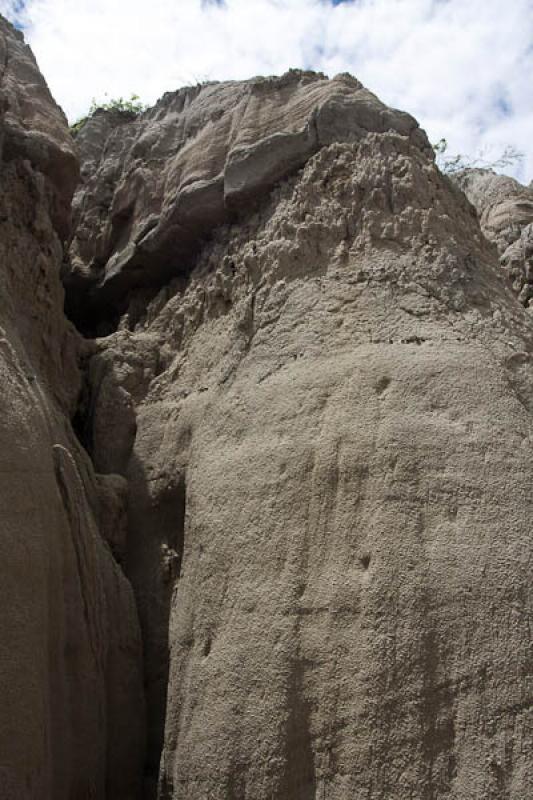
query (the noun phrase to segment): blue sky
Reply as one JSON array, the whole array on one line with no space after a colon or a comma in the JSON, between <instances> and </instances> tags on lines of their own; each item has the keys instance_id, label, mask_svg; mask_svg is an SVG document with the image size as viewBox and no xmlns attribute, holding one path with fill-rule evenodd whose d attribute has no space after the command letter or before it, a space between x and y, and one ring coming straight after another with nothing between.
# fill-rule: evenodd
<instances>
[{"instance_id":1,"label":"blue sky","mask_svg":"<svg viewBox=\"0 0 533 800\"><path fill-rule=\"evenodd\" d=\"M432 140L448 139L450 151L496 158L508 144L525 153L523 161L510 170L527 183L533 178L533 0L417 0L162 0L24 0L0 0L0 12L23 27L55 97L72 120L86 113L93 97L138 95L151 104L165 91L207 79L228 79L280 73L291 67L314 68L330 75L350 71L388 104L409 111L420 121Z\"/></svg>"},{"instance_id":2,"label":"blue sky","mask_svg":"<svg viewBox=\"0 0 533 800\"><path fill-rule=\"evenodd\" d=\"M26 0L11 0L11 2L0 0L0 12L9 18L11 22L15 24L18 28L23 29L24 26L23 21L26 3Z\"/></svg>"}]
</instances>

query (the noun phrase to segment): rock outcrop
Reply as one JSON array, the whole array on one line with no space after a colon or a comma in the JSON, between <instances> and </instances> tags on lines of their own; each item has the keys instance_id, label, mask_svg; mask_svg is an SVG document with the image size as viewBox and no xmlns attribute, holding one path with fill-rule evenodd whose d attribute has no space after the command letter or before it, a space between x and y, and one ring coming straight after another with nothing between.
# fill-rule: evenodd
<instances>
[{"instance_id":1,"label":"rock outcrop","mask_svg":"<svg viewBox=\"0 0 533 800\"><path fill-rule=\"evenodd\" d=\"M68 232L71 199L78 177L78 164L65 118L53 101L22 36L0 17L0 141L2 145L0 164L0 487L0 795L3 800L70 800L86 798L133 800L141 796L144 725L141 643L133 591L104 540L108 515L105 500L124 517L124 500L108 485L104 491L72 429L70 418L76 409L81 380L78 361L86 347L64 315L60 270L63 257L62 239Z\"/></svg>"},{"instance_id":2,"label":"rock outcrop","mask_svg":"<svg viewBox=\"0 0 533 800\"><path fill-rule=\"evenodd\" d=\"M20 143L4 152L1 196L3 380L0 451L5 502L0 600L4 633L0 662L4 723L0 728L0 774L11 798L136 800L144 771L143 800L391 800L523 800L533 794L530 500L533 392L533 319L516 298L466 196L437 170L427 139L410 116L388 109L354 79L293 72L280 78L207 85L170 94L141 116L99 111L76 136L82 179L73 202L74 227L63 268L68 312L84 331L108 334L84 342L62 316L58 276L71 186ZM65 165L74 163L61 114L46 96L48 152L64 151ZM2 22L4 42L29 60L43 99L44 85L20 39ZM142 676L139 637L132 584L143 640ZM29 142L34 128L19 116ZM147 710L145 749L142 704Z\"/></svg>"},{"instance_id":3,"label":"rock outcrop","mask_svg":"<svg viewBox=\"0 0 533 800\"><path fill-rule=\"evenodd\" d=\"M331 81L319 74L293 71L280 78L259 78L243 82L213 83L167 94L151 109L132 121L130 113L97 111L82 128L77 139L82 158L83 183L75 199L76 230L71 249L71 269L66 278L74 317L83 325L89 319L115 317L131 288L159 286L177 275L188 275L191 260L203 240L219 225L237 218L277 183L301 167L323 147L335 142L357 142L368 132L394 130L429 149L426 138L410 115L389 109L350 75L340 75Z\"/></svg>"},{"instance_id":4,"label":"rock outcrop","mask_svg":"<svg viewBox=\"0 0 533 800\"><path fill-rule=\"evenodd\" d=\"M95 465L126 476L130 487L126 569L135 589L143 631L149 726L149 766L155 772L163 742L158 797L166 800L247 798L408 800L527 797L532 792L529 580L532 549L529 533L532 426L532 322L513 294L465 196L437 171L425 137L410 119L383 108L352 79L293 74L278 80L214 85L166 96L156 108L135 121L115 120L98 157L90 122L78 143L90 142L92 165L75 203L83 242L99 245L100 261L73 238L73 271L85 272L85 299L102 308L113 282L122 289L118 330L99 341L90 363L86 440ZM111 215L97 219L94 198L106 190ZM163 279L162 262L174 278L158 292L146 288ZM309 139L315 129L329 132L317 142ZM244 94L253 125L241 113Z\"/></svg>"},{"instance_id":5,"label":"rock outcrop","mask_svg":"<svg viewBox=\"0 0 533 800\"><path fill-rule=\"evenodd\" d=\"M468 169L458 174L455 179L479 213L481 227L488 239L496 244L500 257L500 262L522 304L529 308L533 303L533 186L525 187L511 177L497 174L490 170L482 169Z\"/></svg>"}]
</instances>

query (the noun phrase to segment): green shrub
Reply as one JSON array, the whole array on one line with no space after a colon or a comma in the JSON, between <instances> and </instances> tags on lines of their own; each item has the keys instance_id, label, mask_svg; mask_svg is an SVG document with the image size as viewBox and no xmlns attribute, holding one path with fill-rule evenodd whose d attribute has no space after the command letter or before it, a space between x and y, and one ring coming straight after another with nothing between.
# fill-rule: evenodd
<instances>
[{"instance_id":1,"label":"green shrub","mask_svg":"<svg viewBox=\"0 0 533 800\"><path fill-rule=\"evenodd\" d=\"M465 169L478 168L497 170L502 170L508 167L515 165L524 159L524 154L519 151L514 147L509 145L505 147L500 157L494 160L486 160L483 156L483 151L480 151L478 156L474 157L460 153L453 155L448 154L448 144L447 139L443 138L432 146L436 156L436 162L441 171L446 174L453 174L461 171Z\"/></svg>"},{"instance_id":2,"label":"green shrub","mask_svg":"<svg viewBox=\"0 0 533 800\"><path fill-rule=\"evenodd\" d=\"M93 97L88 113L79 119L70 126L71 134L76 135L80 131L88 120L99 110L124 112L130 114L137 115L143 112L147 107L140 99L139 95L133 93L128 100L122 97L116 98L112 98L103 102L98 101Z\"/></svg>"}]
</instances>

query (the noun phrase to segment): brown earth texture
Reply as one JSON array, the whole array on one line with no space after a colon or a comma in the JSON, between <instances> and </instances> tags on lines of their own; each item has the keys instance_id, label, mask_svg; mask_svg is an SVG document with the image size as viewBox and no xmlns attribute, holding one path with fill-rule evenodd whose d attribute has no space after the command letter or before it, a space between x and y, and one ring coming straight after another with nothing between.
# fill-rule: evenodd
<instances>
[{"instance_id":1,"label":"brown earth texture","mask_svg":"<svg viewBox=\"0 0 533 800\"><path fill-rule=\"evenodd\" d=\"M533 796L532 507L533 373L533 190L487 170L468 170L452 180L439 172L426 136L411 116L386 106L351 76L292 71L280 77L206 84L169 93L144 113L97 110L73 136L20 33L0 19L0 800L527 800Z\"/></svg>"}]
</instances>

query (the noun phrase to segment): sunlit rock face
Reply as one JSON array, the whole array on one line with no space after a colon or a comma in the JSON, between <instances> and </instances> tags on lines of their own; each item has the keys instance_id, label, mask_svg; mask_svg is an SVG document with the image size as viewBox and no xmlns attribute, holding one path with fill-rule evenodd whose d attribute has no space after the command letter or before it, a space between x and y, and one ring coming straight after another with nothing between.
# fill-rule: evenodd
<instances>
[{"instance_id":1,"label":"sunlit rock face","mask_svg":"<svg viewBox=\"0 0 533 800\"><path fill-rule=\"evenodd\" d=\"M99 341L90 365L89 443L94 461L128 477L130 491L126 568L135 588L144 638L151 774L159 768L159 798L323 798L519 798L531 793L531 756L527 749L529 645L531 366L532 322L512 292L465 196L437 171L425 137L409 118L384 108L353 80L294 74L280 79L215 85L167 96L145 116L118 124L77 197L80 224L88 226L87 242L106 241L99 278L84 290L93 298L106 297L108 283L124 280L115 332ZM116 224L118 244L110 244L111 216L95 226L90 197L110 186L110 209L129 208ZM162 259L175 277L158 292L146 288ZM114 184L99 181L112 163L118 167ZM151 212L154 225L140 235Z\"/></svg>"},{"instance_id":2,"label":"sunlit rock face","mask_svg":"<svg viewBox=\"0 0 533 800\"><path fill-rule=\"evenodd\" d=\"M1 315L6 331L0 423L4 541L0 603L5 633L0 651L0 686L7 699L0 729L0 774L11 798L122 800L360 800L522 800L532 795L530 650L532 374L533 321L513 292L467 198L437 170L425 135L410 116L387 108L351 77L292 72L283 77L202 86L170 94L142 115L98 111L74 140L81 168L66 256L62 247L65 219L51 209L68 209L73 183L47 171L35 156L4 151L0 248L5 254ZM62 115L48 98L57 133L45 133L75 166ZM69 314L95 340L83 340L61 313L60 263ZM0 28L10 47L24 48L10 28Z\"/></svg>"},{"instance_id":3,"label":"sunlit rock face","mask_svg":"<svg viewBox=\"0 0 533 800\"><path fill-rule=\"evenodd\" d=\"M86 347L63 313L63 291L59 277L63 254L62 239L68 232L72 196L79 169L65 118L53 101L22 36L0 17L0 60L4 67L0 83L0 140L2 144L0 171L0 605L0 793L2 800L68 800L75 798L140 798L144 736L141 640L132 590L104 538L111 519L105 508L114 508L117 518L124 515L124 502L106 479L99 480L73 432L69 419L76 409L81 380L77 359Z\"/></svg>"}]
</instances>

